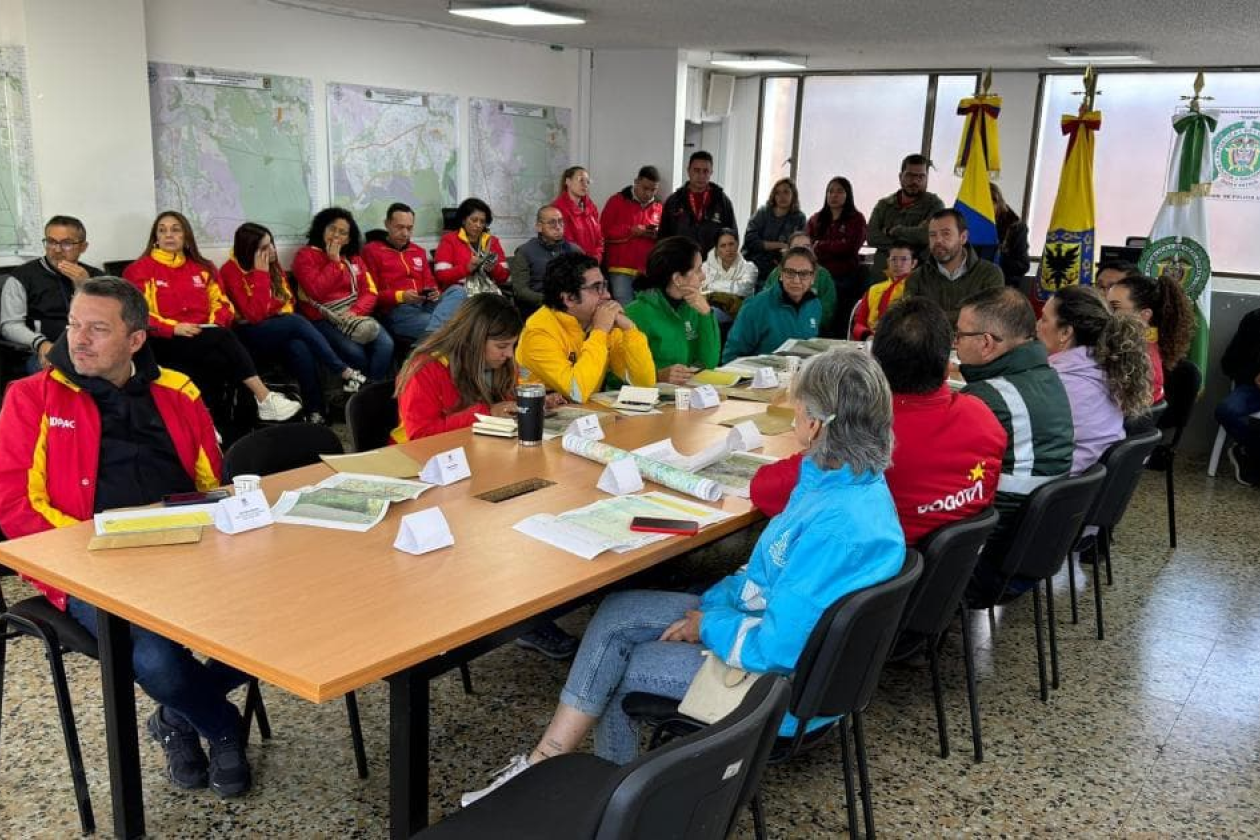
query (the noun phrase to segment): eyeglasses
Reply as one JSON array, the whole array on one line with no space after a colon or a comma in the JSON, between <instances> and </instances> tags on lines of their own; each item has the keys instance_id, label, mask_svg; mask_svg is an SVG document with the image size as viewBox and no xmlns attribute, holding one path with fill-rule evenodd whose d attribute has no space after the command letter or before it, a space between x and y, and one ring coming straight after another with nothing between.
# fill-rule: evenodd
<instances>
[{"instance_id":1,"label":"eyeglasses","mask_svg":"<svg viewBox=\"0 0 1260 840\"><path fill-rule=\"evenodd\" d=\"M564 222L563 218L556 218L554 219L546 219L541 222L542 225L550 227L564 227Z\"/></svg>"},{"instance_id":2,"label":"eyeglasses","mask_svg":"<svg viewBox=\"0 0 1260 840\"><path fill-rule=\"evenodd\" d=\"M814 277L816 273L814 269L806 270L800 270L784 268L781 271L781 277L786 280L790 280L799 281L808 280Z\"/></svg>"},{"instance_id":3,"label":"eyeglasses","mask_svg":"<svg viewBox=\"0 0 1260 840\"><path fill-rule=\"evenodd\" d=\"M599 281L591 284L582 286L580 290L583 291L590 291L594 293L598 296L603 294L608 289L608 285L606 281Z\"/></svg>"},{"instance_id":4,"label":"eyeglasses","mask_svg":"<svg viewBox=\"0 0 1260 840\"><path fill-rule=\"evenodd\" d=\"M986 331L957 331L954 335L955 340L968 337L985 336L989 336L994 342L1001 342L1004 340L1002 336Z\"/></svg>"},{"instance_id":5,"label":"eyeglasses","mask_svg":"<svg viewBox=\"0 0 1260 840\"><path fill-rule=\"evenodd\" d=\"M42 241L46 247L56 250L71 250L83 244L85 240L59 240L44 238Z\"/></svg>"}]
</instances>

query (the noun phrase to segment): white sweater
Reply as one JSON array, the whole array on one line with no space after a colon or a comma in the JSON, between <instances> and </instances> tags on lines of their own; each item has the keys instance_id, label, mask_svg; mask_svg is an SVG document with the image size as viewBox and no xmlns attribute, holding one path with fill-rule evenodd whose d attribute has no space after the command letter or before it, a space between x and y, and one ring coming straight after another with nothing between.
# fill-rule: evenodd
<instances>
[{"instance_id":1,"label":"white sweater","mask_svg":"<svg viewBox=\"0 0 1260 840\"><path fill-rule=\"evenodd\" d=\"M758 273L757 266L737 253L734 261L729 269L723 268L715 248L702 266L704 278L701 291L706 294L717 292L732 294L744 299L753 293Z\"/></svg>"}]
</instances>

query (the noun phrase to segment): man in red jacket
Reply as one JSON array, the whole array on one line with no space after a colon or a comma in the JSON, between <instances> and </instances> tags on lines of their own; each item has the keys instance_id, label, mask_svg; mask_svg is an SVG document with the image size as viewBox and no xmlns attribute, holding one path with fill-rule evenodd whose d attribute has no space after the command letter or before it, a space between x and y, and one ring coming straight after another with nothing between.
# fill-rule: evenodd
<instances>
[{"instance_id":1,"label":"man in red jacket","mask_svg":"<svg viewBox=\"0 0 1260 840\"><path fill-rule=\"evenodd\" d=\"M210 416L195 385L184 374L158 367L147 344L148 308L141 291L120 278L102 277L86 281L71 300L66 330L49 351L49 368L12 384L0 412L0 528L11 538L76 524L106 509L151 504L167 494L217 487L222 460ZM211 787L221 796L238 796L250 789L251 775L240 736L241 716L225 695L247 680L241 672L213 661L202 663L185 647L141 628L132 628L133 666L137 683L160 704L147 723L148 731L165 749L169 779L183 789ZM33 582L57 608L67 611L94 636L97 631L96 608L47 585ZM200 738L209 741L209 759L202 748Z\"/></svg>"},{"instance_id":2,"label":"man in red jacket","mask_svg":"<svg viewBox=\"0 0 1260 840\"><path fill-rule=\"evenodd\" d=\"M634 299L632 283L635 276L646 271L647 258L656 242L662 214L662 203L657 195L660 179L658 168L649 165L641 168L632 184L610 197L605 204L601 217L601 225L605 242L605 259L613 297L625 306Z\"/></svg>"},{"instance_id":3,"label":"man in red jacket","mask_svg":"<svg viewBox=\"0 0 1260 840\"><path fill-rule=\"evenodd\" d=\"M892 465L885 474L908 545L914 545L932 531L948 523L977 514L993 503L1008 436L985 403L977 398L953 392L945 382L953 332L942 308L925 298L909 298L895 304L883 315L871 349L886 374L893 393L893 426L895 442ZM781 512L796 481L800 455L760 469L751 484L751 501L768 516Z\"/></svg>"},{"instance_id":4,"label":"man in red jacket","mask_svg":"<svg viewBox=\"0 0 1260 840\"><path fill-rule=\"evenodd\" d=\"M364 246L362 255L370 274L376 282L378 293L375 312L397 342L412 344L441 325L432 321L440 294L430 269L428 255L425 249L411 240L416 218L412 209L402 202L389 205L384 223L387 235L385 240L369 242Z\"/></svg>"}]
</instances>

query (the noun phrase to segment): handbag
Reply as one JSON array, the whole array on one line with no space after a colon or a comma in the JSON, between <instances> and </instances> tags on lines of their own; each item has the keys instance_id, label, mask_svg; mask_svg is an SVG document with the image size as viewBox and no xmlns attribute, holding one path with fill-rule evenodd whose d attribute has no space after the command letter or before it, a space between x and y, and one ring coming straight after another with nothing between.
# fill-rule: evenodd
<instances>
[{"instance_id":1,"label":"handbag","mask_svg":"<svg viewBox=\"0 0 1260 840\"><path fill-rule=\"evenodd\" d=\"M351 294L341 299L324 303L310 300L313 306L319 311L321 315L355 343L364 345L372 343L379 336L381 324L373 317L353 314L351 310L357 299L357 273L353 264L350 269Z\"/></svg>"},{"instance_id":2,"label":"handbag","mask_svg":"<svg viewBox=\"0 0 1260 840\"><path fill-rule=\"evenodd\" d=\"M734 711L742 702L755 681L755 674L728 665L718 656L707 650L702 652L705 658L678 707L679 713L706 723L715 723Z\"/></svg>"},{"instance_id":3,"label":"handbag","mask_svg":"<svg viewBox=\"0 0 1260 840\"><path fill-rule=\"evenodd\" d=\"M464 286L469 297L479 294L504 294L499 286L488 274L488 266L492 267L497 261L497 254L490 251L474 250L475 255L480 259L480 263L475 271L467 277Z\"/></svg>"}]
</instances>

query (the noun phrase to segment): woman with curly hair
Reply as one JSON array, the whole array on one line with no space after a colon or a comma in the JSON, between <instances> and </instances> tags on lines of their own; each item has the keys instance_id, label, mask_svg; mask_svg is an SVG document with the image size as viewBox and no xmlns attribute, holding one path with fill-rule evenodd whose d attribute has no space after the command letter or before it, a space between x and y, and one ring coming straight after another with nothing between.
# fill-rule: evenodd
<instances>
[{"instance_id":1,"label":"woman with curly hair","mask_svg":"<svg viewBox=\"0 0 1260 840\"><path fill-rule=\"evenodd\" d=\"M1049 362L1062 381L1070 403L1075 439L1071 474L1078 474L1094 464L1109 445L1125 437L1124 419L1143 413L1151 403L1151 363L1145 338L1146 326L1136 315L1109 311L1100 294L1090 287L1068 286L1048 300L1037 323L1037 335L1049 352Z\"/></svg>"},{"instance_id":2,"label":"woman with curly hair","mask_svg":"<svg viewBox=\"0 0 1260 840\"><path fill-rule=\"evenodd\" d=\"M1107 301L1113 311L1136 314L1148 325L1147 339L1152 368L1154 403L1164 400L1163 386L1165 371L1170 370L1185 356L1190 345L1195 327L1195 320L1191 302L1178 283L1165 274L1157 280L1143 275L1134 275L1117 280L1107 291Z\"/></svg>"}]
</instances>

